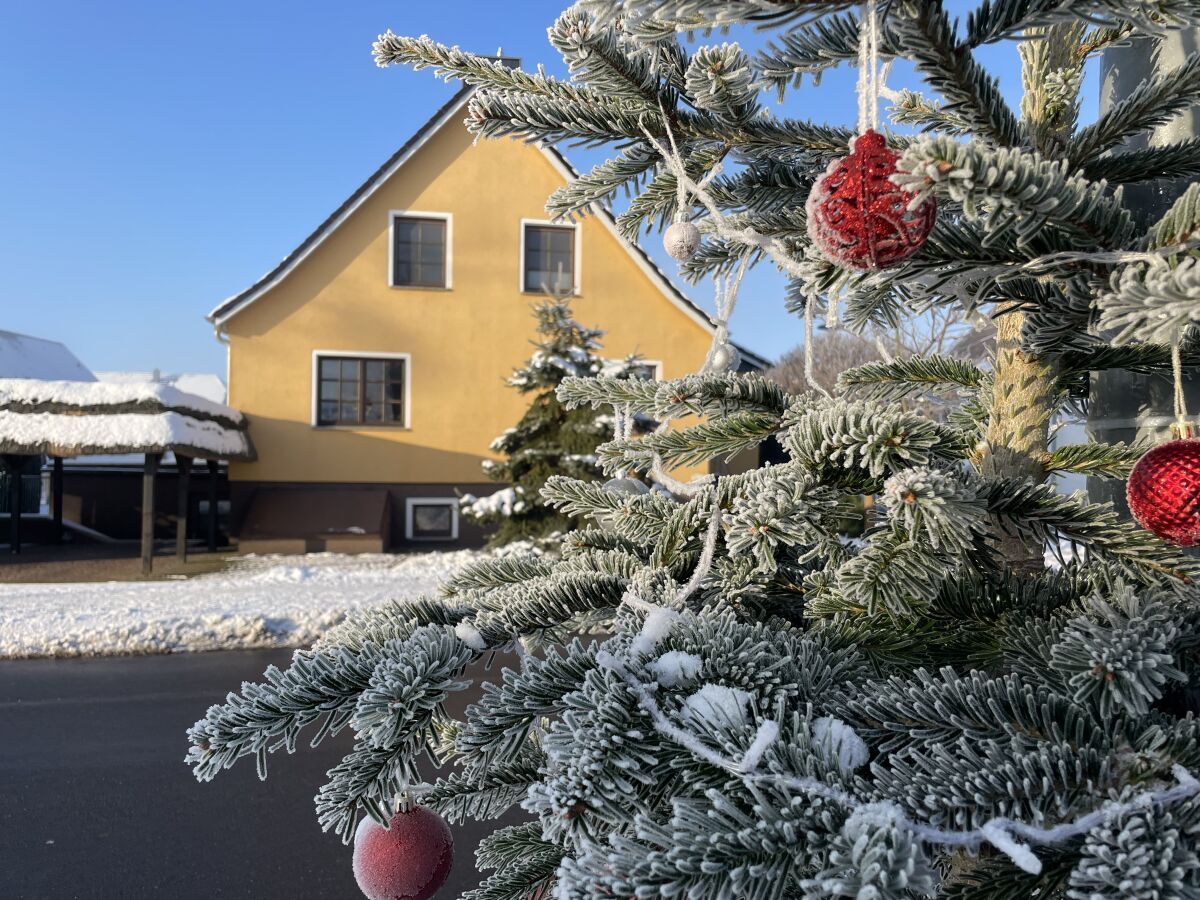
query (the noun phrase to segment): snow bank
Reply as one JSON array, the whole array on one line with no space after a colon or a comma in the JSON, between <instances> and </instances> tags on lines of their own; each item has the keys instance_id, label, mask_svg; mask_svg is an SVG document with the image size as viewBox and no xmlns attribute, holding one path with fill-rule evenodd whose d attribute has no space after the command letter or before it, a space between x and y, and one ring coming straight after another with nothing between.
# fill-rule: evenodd
<instances>
[{"instance_id":1,"label":"snow bank","mask_svg":"<svg viewBox=\"0 0 1200 900\"><path fill-rule=\"evenodd\" d=\"M480 555L480 550L438 553L348 556L335 554L238 558L229 572L176 581L43 584L0 584L0 658L119 655L301 646L308 645L352 611L398 599L433 593L440 582Z\"/></svg>"}]
</instances>

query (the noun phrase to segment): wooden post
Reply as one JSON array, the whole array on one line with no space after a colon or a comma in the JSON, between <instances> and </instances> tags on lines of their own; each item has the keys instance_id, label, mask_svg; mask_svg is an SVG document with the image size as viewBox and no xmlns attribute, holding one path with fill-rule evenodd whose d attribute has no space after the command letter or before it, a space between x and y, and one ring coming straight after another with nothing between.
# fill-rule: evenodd
<instances>
[{"instance_id":1,"label":"wooden post","mask_svg":"<svg viewBox=\"0 0 1200 900\"><path fill-rule=\"evenodd\" d=\"M217 548L218 510L218 491L219 461L211 458L207 463L208 474L207 485L208 514L207 521L207 548L209 552L215 552Z\"/></svg>"},{"instance_id":2,"label":"wooden post","mask_svg":"<svg viewBox=\"0 0 1200 900\"><path fill-rule=\"evenodd\" d=\"M176 546L175 554L178 561L186 563L187 555L187 541L189 502L189 481L193 461L191 457L182 455L176 451L175 455L177 470Z\"/></svg>"},{"instance_id":3,"label":"wooden post","mask_svg":"<svg viewBox=\"0 0 1200 900\"><path fill-rule=\"evenodd\" d=\"M51 480L52 504L52 511L54 526L53 542L57 544L63 543L63 502L64 468L63 458L56 456L53 460L53 464Z\"/></svg>"},{"instance_id":4,"label":"wooden post","mask_svg":"<svg viewBox=\"0 0 1200 900\"><path fill-rule=\"evenodd\" d=\"M145 457L142 498L142 522L141 545L142 575L147 575L152 572L154 543L155 505L155 480L161 458L161 453L147 453Z\"/></svg>"},{"instance_id":5,"label":"wooden post","mask_svg":"<svg viewBox=\"0 0 1200 900\"><path fill-rule=\"evenodd\" d=\"M22 476L22 467L16 458L11 458L8 464L10 478L9 485L10 491L9 498L10 520L10 554L19 555L21 550Z\"/></svg>"}]
</instances>

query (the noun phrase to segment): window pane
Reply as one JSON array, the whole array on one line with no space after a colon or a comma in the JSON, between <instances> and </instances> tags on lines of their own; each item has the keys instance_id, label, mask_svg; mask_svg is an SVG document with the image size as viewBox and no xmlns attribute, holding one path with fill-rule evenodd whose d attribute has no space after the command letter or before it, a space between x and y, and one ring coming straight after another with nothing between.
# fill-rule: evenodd
<instances>
[{"instance_id":1,"label":"window pane","mask_svg":"<svg viewBox=\"0 0 1200 900\"><path fill-rule=\"evenodd\" d=\"M318 370L333 375L319 381L317 388L318 407L317 425L340 425L373 424L403 425L406 367L404 361L381 358L336 357L319 359Z\"/></svg>"},{"instance_id":2,"label":"window pane","mask_svg":"<svg viewBox=\"0 0 1200 900\"><path fill-rule=\"evenodd\" d=\"M525 278L524 289L528 291L543 291L566 292L574 289L574 252L575 230L571 228L544 226L526 226L525 237Z\"/></svg>"},{"instance_id":3,"label":"window pane","mask_svg":"<svg viewBox=\"0 0 1200 900\"><path fill-rule=\"evenodd\" d=\"M441 287L445 284L444 269L445 251L445 222L441 220L395 217L393 225L393 263L392 284L397 285Z\"/></svg>"},{"instance_id":4,"label":"window pane","mask_svg":"<svg viewBox=\"0 0 1200 900\"><path fill-rule=\"evenodd\" d=\"M441 504L418 505L414 504L412 508L413 518L413 534L417 537L428 537L441 536L448 537L452 534L453 512L449 505Z\"/></svg>"}]
</instances>

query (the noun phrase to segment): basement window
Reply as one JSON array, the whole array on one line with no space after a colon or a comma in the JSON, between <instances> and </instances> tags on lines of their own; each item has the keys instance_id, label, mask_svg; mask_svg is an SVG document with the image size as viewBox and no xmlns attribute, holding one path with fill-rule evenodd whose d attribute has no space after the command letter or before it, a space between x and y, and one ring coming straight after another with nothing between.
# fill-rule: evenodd
<instances>
[{"instance_id":1,"label":"basement window","mask_svg":"<svg viewBox=\"0 0 1200 900\"><path fill-rule=\"evenodd\" d=\"M458 539L458 502L456 498L406 498L406 520L405 535L408 540L430 540L453 541Z\"/></svg>"},{"instance_id":2,"label":"basement window","mask_svg":"<svg viewBox=\"0 0 1200 900\"><path fill-rule=\"evenodd\" d=\"M315 424L319 426L407 426L408 386L408 356L404 355L359 357L337 355L317 355L315 359L316 377Z\"/></svg>"}]
</instances>

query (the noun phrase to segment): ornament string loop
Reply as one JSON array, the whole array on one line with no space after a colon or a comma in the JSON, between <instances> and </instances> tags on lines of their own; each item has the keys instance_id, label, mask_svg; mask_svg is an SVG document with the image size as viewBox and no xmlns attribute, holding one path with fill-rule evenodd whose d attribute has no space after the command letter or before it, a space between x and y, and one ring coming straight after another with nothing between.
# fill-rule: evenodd
<instances>
[{"instance_id":1,"label":"ornament string loop","mask_svg":"<svg viewBox=\"0 0 1200 900\"><path fill-rule=\"evenodd\" d=\"M1175 421L1171 428L1173 436L1179 439L1192 438L1194 430L1187 414L1185 394L1183 384L1180 340L1171 344L1171 356L1173 379L1173 400Z\"/></svg>"},{"instance_id":2,"label":"ornament string loop","mask_svg":"<svg viewBox=\"0 0 1200 900\"><path fill-rule=\"evenodd\" d=\"M881 86L878 39L879 35L879 25L875 0L867 0L862 5L858 61L859 71L857 86L858 106L857 130L860 134L869 130L877 130L879 125L878 108Z\"/></svg>"}]
</instances>

